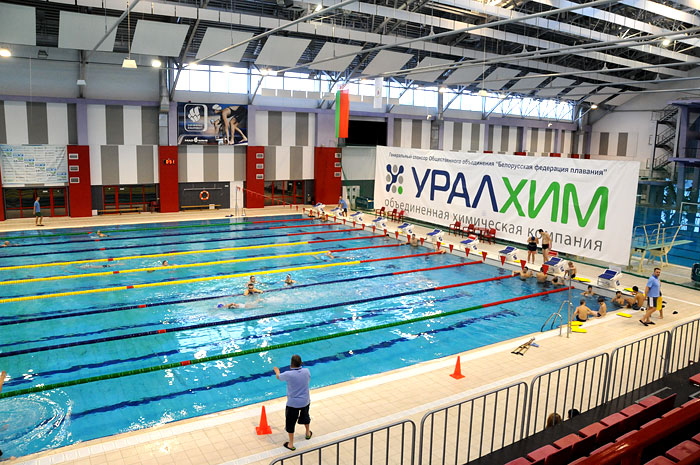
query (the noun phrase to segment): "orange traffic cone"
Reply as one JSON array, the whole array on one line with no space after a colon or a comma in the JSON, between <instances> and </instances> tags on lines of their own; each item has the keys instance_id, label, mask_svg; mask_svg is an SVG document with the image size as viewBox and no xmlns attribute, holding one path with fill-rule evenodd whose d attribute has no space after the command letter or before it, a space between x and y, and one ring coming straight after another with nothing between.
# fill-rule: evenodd
<instances>
[{"instance_id":1,"label":"orange traffic cone","mask_svg":"<svg viewBox=\"0 0 700 465\"><path fill-rule=\"evenodd\" d=\"M458 356L456 363L454 372L450 376L454 378L455 379L460 379L464 378L464 375L462 375L461 370L461 363L460 356Z\"/></svg>"},{"instance_id":2,"label":"orange traffic cone","mask_svg":"<svg viewBox=\"0 0 700 465\"><path fill-rule=\"evenodd\" d=\"M262 435L271 434L271 428L267 422L266 411L264 406L262 406L262 410L261 414L260 425L256 427L256 431L257 435Z\"/></svg>"}]
</instances>

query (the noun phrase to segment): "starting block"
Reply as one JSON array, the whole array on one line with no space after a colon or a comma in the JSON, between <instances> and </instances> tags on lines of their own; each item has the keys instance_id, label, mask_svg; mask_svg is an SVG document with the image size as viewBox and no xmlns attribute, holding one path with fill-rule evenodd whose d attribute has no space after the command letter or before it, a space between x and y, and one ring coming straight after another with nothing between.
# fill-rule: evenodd
<instances>
[{"instance_id":1,"label":"starting block","mask_svg":"<svg viewBox=\"0 0 700 465\"><path fill-rule=\"evenodd\" d=\"M509 246L499 251L499 256L504 257L508 260L518 261L517 260L517 250L515 247Z\"/></svg>"},{"instance_id":2,"label":"starting block","mask_svg":"<svg viewBox=\"0 0 700 465\"><path fill-rule=\"evenodd\" d=\"M372 225L376 227L376 228L380 230L387 229L387 222L386 218L380 217L379 217L372 221Z\"/></svg>"},{"instance_id":3,"label":"starting block","mask_svg":"<svg viewBox=\"0 0 700 465\"><path fill-rule=\"evenodd\" d=\"M467 239L460 242L460 243L464 245L464 249L465 251L470 250L475 252L478 250L478 246L477 248L479 242L477 236L473 235L469 235Z\"/></svg>"},{"instance_id":4,"label":"starting block","mask_svg":"<svg viewBox=\"0 0 700 465\"><path fill-rule=\"evenodd\" d=\"M363 213L358 211L350 216L352 220L357 222L358 223L362 224L363 222Z\"/></svg>"},{"instance_id":5,"label":"starting block","mask_svg":"<svg viewBox=\"0 0 700 465\"><path fill-rule=\"evenodd\" d=\"M410 224L405 222L402 225L398 226L398 230L400 233L410 237L414 234L413 227L414 226Z\"/></svg>"},{"instance_id":6,"label":"starting block","mask_svg":"<svg viewBox=\"0 0 700 465\"><path fill-rule=\"evenodd\" d=\"M427 236L431 241L443 243L444 241L443 233L440 229L436 229L431 232L426 234L428 235Z\"/></svg>"},{"instance_id":7,"label":"starting block","mask_svg":"<svg viewBox=\"0 0 700 465\"><path fill-rule=\"evenodd\" d=\"M319 216L326 212L324 212L324 210L325 204L321 203L316 203L313 208L317 213Z\"/></svg>"}]
</instances>

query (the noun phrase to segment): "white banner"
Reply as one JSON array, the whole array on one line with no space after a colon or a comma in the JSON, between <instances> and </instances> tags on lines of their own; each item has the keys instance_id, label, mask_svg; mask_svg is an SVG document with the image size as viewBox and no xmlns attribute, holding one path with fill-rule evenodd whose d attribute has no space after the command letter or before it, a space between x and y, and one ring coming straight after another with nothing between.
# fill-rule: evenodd
<instances>
[{"instance_id":1,"label":"white banner","mask_svg":"<svg viewBox=\"0 0 700 465\"><path fill-rule=\"evenodd\" d=\"M0 168L2 175L2 184L5 186L31 184L56 184L68 182L67 153L67 146L35 145L0 145Z\"/></svg>"},{"instance_id":2,"label":"white banner","mask_svg":"<svg viewBox=\"0 0 700 465\"><path fill-rule=\"evenodd\" d=\"M550 232L554 250L617 264L628 264L635 207L639 165L637 161L608 161L531 157L489 154L477 154L431 150L377 147L375 178L375 208L404 210L408 217L440 225L445 227L459 220L464 228L469 225L497 229L497 237L525 245L528 237L540 229Z\"/></svg>"}]
</instances>

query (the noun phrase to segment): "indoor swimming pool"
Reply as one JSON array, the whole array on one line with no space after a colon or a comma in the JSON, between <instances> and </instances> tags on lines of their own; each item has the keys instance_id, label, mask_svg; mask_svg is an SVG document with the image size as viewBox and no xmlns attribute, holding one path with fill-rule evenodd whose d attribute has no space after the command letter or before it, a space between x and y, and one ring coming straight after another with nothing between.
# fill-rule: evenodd
<instances>
[{"instance_id":1,"label":"indoor swimming pool","mask_svg":"<svg viewBox=\"0 0 700 465\"><path fill-rule=\"evenodd\" d=\"M0 368L9 374L0 396L0 441L5 456L20 456L73 443L234 408L284 396L285 386L274 378L272 366L288 367L290 356L298 352L312 373L312 389L411 365L539 331L546 318L566 299L566 291L510 277L511 271L482 263L480 255L439 254L431 247L413 247L400 240L352 224L324 223L297 215L103 227L99 237L95 229L71 229L4 233L0 241L10 240L11 247L0 248ZM262 294L242 295L252 274ZM295 284L284 284L289 273ZM234 303L238 309L219 306Z\"/></svg>"}]
</instances>

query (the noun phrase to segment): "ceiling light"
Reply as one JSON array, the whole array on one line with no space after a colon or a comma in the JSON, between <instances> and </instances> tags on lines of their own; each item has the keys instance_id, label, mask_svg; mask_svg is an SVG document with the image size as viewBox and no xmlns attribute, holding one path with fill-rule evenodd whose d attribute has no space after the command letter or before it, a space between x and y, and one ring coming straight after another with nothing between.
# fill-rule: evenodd
<instances>
[{"instance_id":1,"label":"ceiling light","mask_svg":"<svg viewBox=\"0 0 700 465\"><path fill-rule=\"evenodd\" d=\"M223 65L222 68L223 72L227 73L231 72L231 67L227 65Z\"/></svg>"},{"instance_id":2,"label":"ceiling light","mask_svg":"<svg viewBox=\"0 0 700 465\"><path fill-rule=\"evenodd\" d=\"M162 62L158 59L153 59L151 62L151 66L155 68L159 68L162 66Z\"/></svg>"},{"instance_id":3,"label":"ceiling light","mask_svg":"<svg viewBox=\"0 0 700 465\"><path fill-rule=\"evenodd\" d=\"M314 12L318 12L323 8L322 5L323 4L319 4L315 7Z\"/></svg>"},{"instance_id":4,"label":"ceiling light","mask_svg":"<svg viewBox=\"0 0 700 465\"><path fill-rule=\"evenodd\" d=\"M482 90L479 90L478 95L481 97L486 97L488 96L488 92L484 89L480 89Z\"/></svg>"},{"instance_id":5,"label":"ceiling light","mask_svg":"<svg viewBox=\"0 0 700 465\"><path fill-rule=\"evenodd\" d=\"M37 58L40 59L46 59L48 58L48 54L46 50L39 50L37 54Z\"/></svg>"},{"instance_id":6,"label":"ceiling light","mask_svg":"<svg viewBox=\"0 0 700 465\"><path fill-rule=\"evenodd\" d=\"M78 79L76 83L76 85L81 86L86 86L86 81L83 79Z\"/></svg>"},{"instance_id":7,"label":"ceiling light","mask_svg":"<svg viewBox=\"0 0 700 465\"><path fill-rule=\"evenodd\" d=\"M552 123L550 121L547 125L547 127L552 127Z\"/></svg>"},{"instance_id":8,"label":"ceiling light","mask_svg":"<svg viewBox=\"0 0 700 465\"><path fill-rule=\"evenodd\" d=\"M665 47L670 45L671 44L671 40L667 38L665 38L664 40L663 38L662 44L664 47L665 45Z\"/></svg>"},{"instance_id":9,"label":"ceiling light","mask_svg":"<svg viewBox=\"0 0 700 465\"><path fill-rule=\"evenodd\" d=\"M270 76L275 76L277 75L277 71L268 69L269 70L265 70L264 74Z\"/></svg>"},{"instance_id":10,"label":"ceiling light","mask_svg":"<svg viewBox=\"0 0 700 465\"><path fill-rule=\"evenodd\" d=\"M439 88L439 93L446 93L448 90L445 86Z\"/></svg>"},{"instance_id":11,"label":"ceiling light","mask_svg":"<svg viewBox=\"0 0 700 465\"><path fill-rule=\"evenodd\" d=\"M506 99L507 97L508 96L504 93L499 93L498 96L499 99Z\"/></svg>"},{"instance_id":12,"label":"ceiling light","mask_svg":"<svg viewBox=\"0 0 700 465\"><path fill-rule=\"evenodd\" d=\"M592 109L594 110L598 108L598 105L596 104L592 104L591 106L591 110Z\"/></svg>"},{"instance_id":13,"label":"ceiling light","mask_svg":"<svg viewBox=\"0 0 700 465\"><path fill-rule=\"evenodd\" d=\"M11 56L12 55L10 50L6 48L1 48L0 51L0 57L6 58Z\"/></svg>"},{"instance_id":14,"label":"ceiling light","mask_svg":"<svg viewBox=\"0 0 700 465\"><path fill-rule=\"evenodd\" d=\"M137 67L135 60L126 58L125 57L122 64L122 68L129 69L136 69Z\"/></svg>"}]
</instances>

